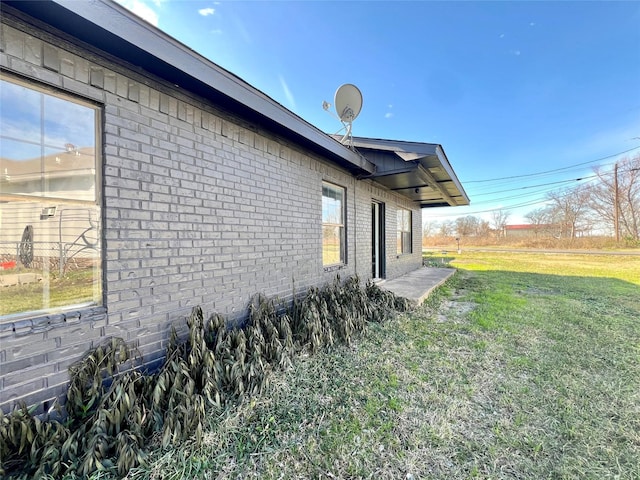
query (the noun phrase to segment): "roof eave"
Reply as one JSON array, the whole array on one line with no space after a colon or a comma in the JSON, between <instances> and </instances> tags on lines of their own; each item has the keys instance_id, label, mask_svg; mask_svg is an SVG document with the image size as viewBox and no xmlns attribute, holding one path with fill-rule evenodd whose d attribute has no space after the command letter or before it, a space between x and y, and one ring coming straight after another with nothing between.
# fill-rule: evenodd
<instances>
[{"instance_id":1,"label":"roof eave","mask_svg":"<svg viewBox=\"0 0 640 480\"><path fill-rule=\"evenodd\" d=\"M467 194L458 178L453 169L443 149L442 145L437 144L436 151L437 154L442 166L445 170L460 193L460 195L464 200L464 204L470 204L470 200Z\"/></svg>"},{"instance_id":2,"label":"roof eave","mask_svg":"<svg viewBox=\"0 0 640 480\"><path fill-rule=\"evenodd\" d=\"M377 150L394 154L408 166L397 171L378 171L368 177L380 183L383 177L405 174L410 171L422 184L415 184L410 187L397 189L401 190L413 190L417 193L421 187L433 186L439 193L442 198L439 202L434 199L415 199L422 208L446 206L459 206L468 205L470 201L448 160L443 148L440 144L359 137L354 137L353 142L357 148ZM451 182L455 186L456 192L452 195L434 178L423 163L428 158L436 158L439 165L446 173L448 177L447 182ZM417 196L412 194L409 198Z\"/></svg>"}]
</instances>

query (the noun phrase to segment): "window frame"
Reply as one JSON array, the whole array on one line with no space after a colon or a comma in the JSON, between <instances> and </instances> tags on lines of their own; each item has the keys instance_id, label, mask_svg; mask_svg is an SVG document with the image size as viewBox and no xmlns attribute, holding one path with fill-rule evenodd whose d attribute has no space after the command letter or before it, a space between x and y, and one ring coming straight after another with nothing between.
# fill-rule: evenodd
<instances>
[{"instance_id":1,"label":"window frame","mask_svg":"<svg viewBox=\"0 0 640 480\"><path fill-rule=\"evenodd\" d=\"M413 227L412 222L413 218L413 214L412 210L400 207L398 207L397 212L397 255L407 255L413 253L412 241L413 237ZM408 229L404 230L405 220L407 220ZM403 218L406 214L407 219Z\"/></svg>"},{"instance_id":2,"label":"window frame","mask_svg":"<svg viewBox=\"0 0 640 480\"><path fill-rule=\"evenodd\" d=\"M347 236L346 221L347 215L346 188L328 181L322 181L322 233L321 238L322 246L321 250L322 254L322 263L323 267L328 268L339 266L347 264ZM330 222L325 220L325 196L324 191L325 187L341 194L341 200L340 217L339 222ZM325 234L325 227L335 228L339 228L339 257L337 262L325 262L325 246L324 242Z\"/></svg>"},{"instance_id":3,"label":"window frame","mask_svg":"<svg viewBox=\"0 0 640 480\"><path fill-rule=\"evenodd\" d=\"M53 269L51 263L57 256L42 254L41 261L49 265L35 271L36 275L47 275L42 288L43 296L47 298L40 307L0 314L0 325L21 320L88 309L105 308L105 264L103 227L104 223L104 200L102 184L104 113L104 106L96 101L56 87L43 84L34 79L19 76L0 69L0 83L7 83L41 95L40 116L40 137L37 142L26 138L7 136L7 140L34 145L40 149L42 165L37 182L42 186L40 192L21 193L13 192L2 192L2 196L10 200L7 205L13 202L22 202L26 205L55 204L51 207L43 207L39 219L29 221L49 222L58 220L54 228L59 230L62 220L57 218L64 213L73 217L73 211L87 211L86 220L94 235L89 241L85 236L87 230L80 233L81 228L72 227L71 237L76 234L86 242L94 240L94 244L80 245L80 249L92 249L95 253L88 257L91 271L91 299L79 297L70 300L47 303L52 292L48 272L63 271L62 258L68 259L73 257L76 253L69 257L63 256L62 251L64 242L61 236L58 240L60 254L57 258L59 265ZM93 198L77 198L73 192L68 190L49 190L49 185L52 179L59 178L44 162L47 156L60 156L68 154L81 156L87 154L81 152L82 148L68 149L76 146L68 143L58 153L44 153L53 147L46 138L43 128L47 118L55 118L43 108L48 97L59 102L87 109L87 114L93 121L91 138L93 149L93 161L84 169L88 178L93 177ZM16 160L6 156L7 161ZM37 251L34 245L31 251ZM52 231L51 224L47 230Z\"/></svg>"}]
</instances>

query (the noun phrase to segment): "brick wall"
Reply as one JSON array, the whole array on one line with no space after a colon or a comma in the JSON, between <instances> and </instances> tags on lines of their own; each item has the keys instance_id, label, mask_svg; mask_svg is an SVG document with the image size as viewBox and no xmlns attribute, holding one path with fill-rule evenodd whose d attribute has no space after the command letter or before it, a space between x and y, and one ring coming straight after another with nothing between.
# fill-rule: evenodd
<instances>
[{"instance_id":1,"label":"brick wall","mask_svg":"<svg viewBox=\"0 0 640 480\"><path fill-rule=\"evenodd\" d=\"M371 277L371 200L386 202L387 275L390 279L420 266L420 212L409 201L366 180L362 182L327 161L207 103L100 54L38 30L3 13L3 23L0 35L0 65L7 71L100 103L103 107L103 209L104 306L74 312L0 324L0 408L6 411L17 399L32 403L50 400L64 393L69 365L106 338L116 335L137 346L148 363L163 356L171 324L184 328L184 319L195 305L201 305L207 314L217 312L233 319L242 317L252 296L257 293L285 298L297 291L332 280L338 272L343 277L357 273L364 279ZM323 179L345 187L347 199L348 264L338 270L325 271L321 262L321 199ZM413 208L414 254L396 258L396 207Z\"/></svg>"}]
</instances>

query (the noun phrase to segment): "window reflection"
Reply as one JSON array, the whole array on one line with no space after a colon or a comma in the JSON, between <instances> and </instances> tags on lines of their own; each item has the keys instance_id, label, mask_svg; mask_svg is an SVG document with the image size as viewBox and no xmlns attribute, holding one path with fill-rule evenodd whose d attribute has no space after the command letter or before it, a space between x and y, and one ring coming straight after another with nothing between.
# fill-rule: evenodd
<instances>
[{"instance_id":1,"label":"window reflection","mask_svg":"<svg viewBox=\"0 0 640 480\"><path fill-rule=\"evenodd\" d=\"M0 287L0 309L0 321L18 316L28 316L63 308L101 303L100 240L100 214L98 192L97 146L98 108L65 95L56 94L2 75L0 81L0 193Z\"/></svg>"},{"instance_id":2,"label":"window reflection","mask_svg":"<svg viewBox=\"0 0 640 480\"><path fill-rule=\"evenodd\" d=\"M323 222L322 235L322 241L323 265L332 265L346 262L345 261L346 242L344 224L344 188L327 183L323 183L322 210L322 218Z\"/></svg>"},{"instance_id":3,"label":"window reflection","mask_svg":"<svg viewBox=\"0 0 640 480\"><path fill-rule=\"evenodd\" d=\"M397 254L404 254L411 253L412 239L411 216L411 211L404 209L398 209L397 214Z\"/></svg>"}]
</instances>

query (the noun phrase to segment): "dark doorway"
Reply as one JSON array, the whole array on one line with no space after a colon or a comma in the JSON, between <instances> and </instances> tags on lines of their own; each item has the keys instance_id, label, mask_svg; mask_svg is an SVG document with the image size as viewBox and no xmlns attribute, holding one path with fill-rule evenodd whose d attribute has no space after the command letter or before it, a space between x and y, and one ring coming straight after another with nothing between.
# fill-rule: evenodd
<instances>
[{"instance_id":1,"label":"dark doorway","mask_svg":"<svg viewBox=\"0 0 640 480\"><path fill-rule=\"evenodd\" d=\"M373 201L372 204L372 274L373 278L385 278L385 246L384 203Z\"/></svg>"}]
</instances>

